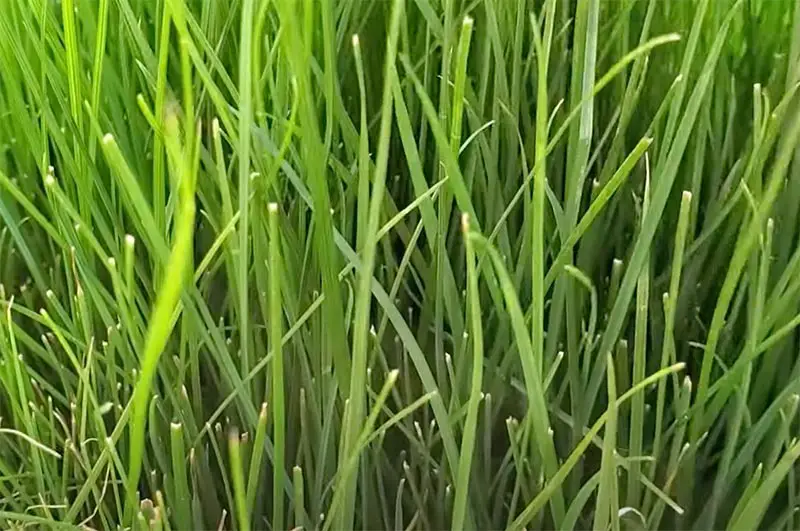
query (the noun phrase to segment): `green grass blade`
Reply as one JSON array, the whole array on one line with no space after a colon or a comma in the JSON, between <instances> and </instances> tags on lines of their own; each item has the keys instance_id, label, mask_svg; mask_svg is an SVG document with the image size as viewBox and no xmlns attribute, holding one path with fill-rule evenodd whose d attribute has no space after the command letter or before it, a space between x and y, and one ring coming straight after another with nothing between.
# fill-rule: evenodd
<instances>
[{"instance_id":1,"label":"green grass blade","mask_svg":"<svg viewBox=\"0 0 800 531\"><path fill-rule=\"evenodd\" d=\"M476 435L478 411L482 394L481 390L483 374L483 334L478 286L478 274L476 269L475 254L472 243L469 237L469 219L466 213L462 219L462 230L465 236L467 260L468 288L468 297L470 313L470 333L473 349L472 370L470 391L467 415L462 436L459 467L456 482L451 529L459 530L464 528L465 516L469 492L472 462Z\"/></svg>"},{"instance_id":2,"label":"green grass blade","mask_svg":"<svg viewBox=\"0 0 800 531\"><path fill-rule=\"evenodd\" d=\"M766 477L741 510L737 518L730 523L728 529L754 529L758 528L772 498L774 494L800 455L800 444L796 441L792 441L791 445L775 467Z\"/></svg>"}]
</instances>

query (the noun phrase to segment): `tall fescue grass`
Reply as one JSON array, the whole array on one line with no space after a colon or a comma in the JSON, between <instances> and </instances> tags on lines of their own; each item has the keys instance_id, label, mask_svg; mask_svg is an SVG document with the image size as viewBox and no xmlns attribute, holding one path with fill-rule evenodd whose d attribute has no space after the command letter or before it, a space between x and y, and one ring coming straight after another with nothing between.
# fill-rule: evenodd
<instances>
[{"instance_id":1,"label":"tall fescue grass","mask_svg":"<svg viewBox=\"0 0 800 531\"><path fill-rule=\"evenodd\" d=\"M0 0L0 528L128 529L712 529L799 528L800 346L800 3L782 0Z\"/></svg>"}]
</instances>

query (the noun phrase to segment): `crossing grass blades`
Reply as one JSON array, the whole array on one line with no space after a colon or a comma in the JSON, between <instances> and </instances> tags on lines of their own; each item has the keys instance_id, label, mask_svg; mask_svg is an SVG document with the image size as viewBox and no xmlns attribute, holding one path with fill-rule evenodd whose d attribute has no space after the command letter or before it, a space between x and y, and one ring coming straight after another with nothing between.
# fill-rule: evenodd
<instances>
[{"instance_id":1,"label":"crossing grass blades","mask_svg":"<svg viewBox=\"0 0 800 531\"><path fill-rule=\"evenodd\" d=\"M164 0L0 0L0 527L7 529L411 529L797 529L800 525L798 406L800 399L800 6L789 0Z\"/></svg>"}]
</instances>

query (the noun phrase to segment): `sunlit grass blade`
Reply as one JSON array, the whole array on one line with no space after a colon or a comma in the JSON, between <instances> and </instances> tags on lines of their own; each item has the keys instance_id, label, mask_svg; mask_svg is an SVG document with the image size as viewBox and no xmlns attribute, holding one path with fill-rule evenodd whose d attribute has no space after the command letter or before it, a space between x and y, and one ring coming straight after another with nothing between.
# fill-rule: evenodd
<instances>
[{"instance_id":1,"label":"sunlit grass blade","mask_svg":"<svg viewBox=\"0 0 800 531\"><path fill-rule=\"evenodd\" d=\"M159 359L169 338L172 321L171 317L180 297L185 278L185 272L189 266L187 256L191 243L193 233L195 212L194 183L192 176L185 171L180 182L180 212L176 226L173 247L166 269L164 284L160 290L152 312L142 357L139 379L134 389L133 400L133 409L130 425L131 438L127 492L127 509L129 517L133 516L137 488L142 464L145 422L147 406ZM169 134L178 136L176 119L173 115L169 120L166 128ZM103 143L114 142L111 138Z\"/></svg>"},{"instance_id":2,"label":"sunlit grass blade","mask_svg":"<svg viewBox=\"0 0 800 531\"><path fill-rule=\"evenodd\" d=\"M593 529L607 529L609 525L613 529L619 529L619 523L617 515L618 507L616 449L617 423L616 386L614 372L614 365L610 354L608 354L607 366L608 378L608 394L609 406L606 413L606 422L603 440L602 459L600 470L600 481L598 489Z\"/></svg>"},{"instance_id":3,"label":"sunlit grass blade","mask_svg":"<svg viewBox=\"0 0 800 531\"><path fill-rule=\"evenodd\" d=\"M231 429L227 437L227 441L229 457L232 488L235 501L235 510L238 523L238 528L244 531L249 531L251 528L251 521L249 512L247 511L246 492L245 488L243 466L241 452L241 439L237 429Z\"/></svg>"},{"instance_id":4,"label":"sunlit grass blade","mask_svg":"<svg viewBox=\"0 0 800 531\"><path fill-rule=\"evenodd\" d=\"M175 523L178 528L187 527L192 525L189 488L186 473L186 455L184 445L183 425L173 423L170 427L170 431L172 464L174 491L174 501L170 504L175 512Z\"/></svg>"},{"instance_id":5,"label":"sunlit grass blade","mask_svg":"<svg viewBox=\"0 0 800 531\"><path fill-rule=\"evenodd\" d=\"M272 372L273 431L274 443L273 466L274 470L273 479L273 526L278 529L283 528L285 459L285 433L286 429L285 396L285 376L282 347L283 325L281 290L281 281L283 268L279 227L279 219L278 204L270 203L268 207L270 246L269 252L270 264L270 314L272 350L273 355Z\"/></svg>"},{"instance_id":6,"label":"sunlit grass blade","mask_svg":"<svg viewBox=\"0 0 800 531\"><path fill-rule=\"evenodd\" d=\"M481 320L481 312L478 288L478 274L476 269L475 254L469 235L469 217L465 214L462 219L462 230L465 237L465 243L467 258L468 290L468 299L470 318L470 336L473 349L472 370L467 416L463 429L459 468L456 480L453 514L451 528L456 531L464 528L465 515L469 492L472 462L476 435L478 411L482 393L481 389L483 374L483 332Z\"/></svg>"}]
</instances>

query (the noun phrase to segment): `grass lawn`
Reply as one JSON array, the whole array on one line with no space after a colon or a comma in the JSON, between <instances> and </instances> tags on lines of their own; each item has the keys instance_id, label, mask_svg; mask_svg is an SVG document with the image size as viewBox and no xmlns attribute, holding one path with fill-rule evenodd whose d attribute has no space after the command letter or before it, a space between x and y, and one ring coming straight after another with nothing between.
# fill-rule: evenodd
<instances>
[{"instance_id":1,"label":"grass lawn","mask_svg":"<svg viewBox=\"0 0 800 531\"><path fill-rule=\"evenodd\" d=\"M800 418L800 2L785 0L0 0L0 528L123 530L578 529L800 529Z\"/></svg>"}]
</instances>

